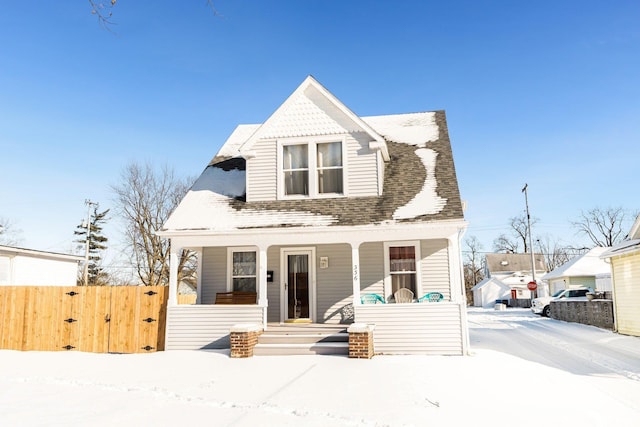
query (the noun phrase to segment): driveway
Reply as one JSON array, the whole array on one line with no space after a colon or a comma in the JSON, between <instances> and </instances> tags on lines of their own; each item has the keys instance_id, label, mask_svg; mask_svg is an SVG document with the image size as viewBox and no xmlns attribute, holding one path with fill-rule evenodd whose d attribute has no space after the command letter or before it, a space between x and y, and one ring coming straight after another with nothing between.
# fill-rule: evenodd
<instances>
[{"instance_id":1,"label":"driveway","mask_svg":"<svg viewBox=\"0 0 640 427\"><path fill-rule=\"evenodd\" d=\"M512 355L525 360L568 372L572 374L610 378L625 378L631 381L627 384L635 386L640 380L640 337L625 336L606 330L591 326L552 319L533 314L529 309L521 309L515 308L502 311L473 308L468 309L471 351L482 349L492 350ZM532 378L504 373L512 379L533 382L545 381L545 378ZM618 385L609 392L622 400L626 400ZM640 401L630 399L624 403L640 410Z\"/></svg>"}]
</instances>

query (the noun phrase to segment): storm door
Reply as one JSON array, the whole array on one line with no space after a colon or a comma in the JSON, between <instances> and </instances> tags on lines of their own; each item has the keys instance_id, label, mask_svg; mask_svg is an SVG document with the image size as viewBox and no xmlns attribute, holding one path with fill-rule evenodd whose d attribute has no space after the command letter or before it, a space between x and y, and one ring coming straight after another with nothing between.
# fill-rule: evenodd
<instances>
[{"instance_id":1,"label":"storm door","mask_svg":"<svg viewBox=\"0 0 640 427\"><path fill-rule=\"evenodd\" d=\"M312 298L313 262L312 251L308 250L288 250L283 252L286 273L284 285L284 301L285 321L312 320Z\"/></svg>"}]
</instances>

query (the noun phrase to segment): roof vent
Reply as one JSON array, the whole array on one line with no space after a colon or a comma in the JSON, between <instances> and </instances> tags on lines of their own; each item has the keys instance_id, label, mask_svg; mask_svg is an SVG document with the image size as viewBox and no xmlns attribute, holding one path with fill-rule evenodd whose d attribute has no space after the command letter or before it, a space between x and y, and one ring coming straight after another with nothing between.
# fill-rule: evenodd
<instances>
[{"instance_id":1,"label":"roof vent","mask_svg":"<svg viewBox=\"0 0 640 427\"><path fill-rule=\"evenodd\" d=\"M509 262L505 260L504 260L499 263L503 266L505 266L509 264Z\"/></svg>"}]
</instances>

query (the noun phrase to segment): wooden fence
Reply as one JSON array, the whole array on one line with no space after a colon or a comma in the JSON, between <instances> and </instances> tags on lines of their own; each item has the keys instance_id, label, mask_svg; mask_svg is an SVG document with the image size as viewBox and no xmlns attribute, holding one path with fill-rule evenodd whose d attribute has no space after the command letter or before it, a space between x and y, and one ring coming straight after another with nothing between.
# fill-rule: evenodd
<instances>
[{"instance_id":1,"label":"wooden fence","mask_svg":"<svg viewBox=\"0 0 640 427\"><path fill-rule=\"evenodd\" d=\"M71 287L0 287L0 349L53 351L60 350L72 350L102 353L140 353L164 350L168 287L109 286Z\"/></svg>"}]
</instances>

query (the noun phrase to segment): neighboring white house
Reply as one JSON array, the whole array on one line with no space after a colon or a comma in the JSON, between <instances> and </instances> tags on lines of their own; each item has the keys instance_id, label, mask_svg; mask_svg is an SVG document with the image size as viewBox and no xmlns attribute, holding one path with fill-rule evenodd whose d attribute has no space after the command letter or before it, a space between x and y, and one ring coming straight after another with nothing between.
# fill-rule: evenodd
<instances>
[{"instance_id":1,"label":"neighboring white house","mask_svg":"<svg viewBox=\"0 0 640 427\"><path fill-rule=\"evenodd\" d=\"M473 293L474 306L488 308L494 307L496 300L509 300L512 296L511 290L512 288L495 277L493 278L485 278L471 289Z\"/></svg>"},{"instance_id":2,"label":"neighboring white house","mask_svg":"<svg viewBox=\"0 0 640 427\"><path fill-rule=\"evenodd\" d=\"M575 257L541 277L548 282L552 294L559 290L571 288L586 287L602 291L605 291L609 289L598 289L597 284L606 287L606 276L611 274L611 266L599 257L609 248L603 247L594 247L586 253ZM598 281L595 280L599 277Z\"/></svg>"},{"instance_id":3,"label":"neighboring white house","mask_svg":"<svg viewBox=\"0 0 640 427\"><path fill-rule=\"evenodd\" d=\"M504 284L510 287L511 291L510 299L530 300L532 297L532 293L527 286L533 279L531 253L520 254L510 253L493 253L485 255L486 262L485 277L490 278L495 278ZM543 255L535 253L534 256L536 283L541 284L541 278L547 271Z\"/></svg>"},{"instance_id":4,"label":"neighboring white house","mask_svg":"<svg viewBox=\"0 0 640 427\"><path fill-rule=\"evenodd\" d=\"M614 307L614 317L617 331L623 334L640 336L640 215L635 221L625 241L613 247L601 254L601 258L610 263L612 271L612 280Z\"/></svg>"},{"instance_id":5,"label":"neighboring white house","mask_svg":"<svg viewBox=\"0 0 640 427\"><path fill-rule=\"evenodd\" d=\"M354 113L310 75L264 123L238 126L177 207L158 234L171 240L171 264L166 349L206 348L225 344L230 325L249 322L266 328L268 323L307 322L323 324L375 323L375 352L386 353L466 354L468 343L460 239L466 229L444 111L361 117ZM198 253L198 299L196 305L178 306L176 300L178 257L183 248ZM216 306L216 294L230 291L257 292L257 305ZM409 288L416 299L430 292L441 292L445 300L435 303L395 304L394 293L401 288ZM361 294L378 294L387 304L361 304Z\"/></svg>"},{"instance_id":6,"label":"neighboring white house","mask_svg":"<svg viewBox=\"0 0 640 427\"><path fill-rule=\"evenodd\" d=\"M0 246L0 285L5 286L73 286L77 285L79 263L85 259L81 256L27 249L8 246Z\"/></svg>"}]
</instances>

